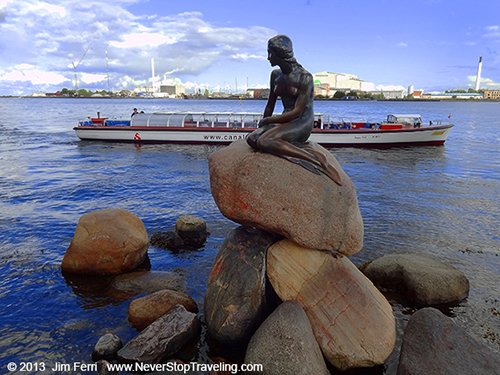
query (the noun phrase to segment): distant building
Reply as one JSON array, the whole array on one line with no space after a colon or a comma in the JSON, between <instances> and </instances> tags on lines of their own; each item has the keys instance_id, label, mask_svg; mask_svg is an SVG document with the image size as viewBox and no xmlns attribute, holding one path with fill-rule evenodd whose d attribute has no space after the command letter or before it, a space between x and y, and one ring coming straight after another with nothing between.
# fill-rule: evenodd
<instances>
[{"instance_id":1,"label":"distant building","mask_svg":"<svg viewBox=\"0 0 500 375\"><path fill-rule=\"evenodd\" d=\"M271 89L265 88L248 88L246 92L248 97L256 99L265 99L269 98L270 90Z\"/></svg>"},{"instance_id":2,"label":"distant building","mask_svg":"<svg viewBox=\"0 0 500 375\"><path fill-rule=\"evenodd\" d=\"M500 90L484 90L483 95L484 99L493 100L500 100Z\"/></svg>"},{"instance_id":3,"label":"distant building","mask_svg":"<svg viewBox=\"0 0 500 375\"><path fill-rule=\"evenodd\" d=\"M314 84L314 96L329 97L333 96L334 92L335 91L331 92L330 87L331 86L327 83L318 83Z\"/></svg>"},{"instance_id":4,"label":"distant building","mask_svg":"<svg viewBox=\"0 0 500 375\"><path fill-rule=\"evenodd\" d=\"M426 94L421 97L424 99L437 99L441 100L452 99L483 99L483 95L480 93L455 93L451 92L449 93L448 93Z\"/></svg>"},{"instance_id":5,"label":"distant building","mask_svg":"<svg viewBox=\"0 0 500 375\"><path fill-rule=\"evenodd\" d=\"M160 85L159 88L159 93L158 93L153 96L165 97L176 98L181 97L186 94L185 93L185 86L181 84L174 84L170 85Z\"/></svg>"},{"instance_id":6,"label":"distant building","mask_svg":"<svg viewBox=\"0 0 500 375\"><path fill-rule=\"evenodd\" d=\"M370 94L378 96L378 95L382 95L384 99L391 99L395 100L399 99L403 99L404 95L404 91L402 90L378 90L374 91L370 91Z\"/></svg>"},{"instance_id":7,"label":"distant building","mask_svg":"<svg viewBox=\"0 0 500 375\"><path fill-rule=\"evenodd\" d=\"M352 74L327 72L320 72L313 74L313 78L315 87L315 94L330 97L332 97L336 91L360 91L367 92L374 89L374 84L360 79L356 76Z\"/></svg>"},{"instance_id":8,"label":"distant building","mask_svg":"<svg viewBox=\"0 0 500 375\"><path fill-rule=\"evenodd\" d=\"M408 94L413 98L418 99L421 99L422 98L424 94L423 90L414 90L412 94Z\"/></svg>"}]
</instances>

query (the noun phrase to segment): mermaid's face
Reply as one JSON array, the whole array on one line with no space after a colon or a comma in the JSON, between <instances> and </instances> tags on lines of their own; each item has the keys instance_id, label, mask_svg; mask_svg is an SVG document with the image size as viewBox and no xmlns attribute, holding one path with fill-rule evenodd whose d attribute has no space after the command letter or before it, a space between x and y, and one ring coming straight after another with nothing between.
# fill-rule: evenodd
<instances>
[{"instance_id":1,"label":"mermaid's face","mask_svg":"<svg viewBox=\"0 0 500 375\"><path fill-rule=\"evenodd\" d=\"M268 49L268 60L272 67L278 65L279 59L279 58L273 49L269 48Z\"/></svg>"}]
</instances>

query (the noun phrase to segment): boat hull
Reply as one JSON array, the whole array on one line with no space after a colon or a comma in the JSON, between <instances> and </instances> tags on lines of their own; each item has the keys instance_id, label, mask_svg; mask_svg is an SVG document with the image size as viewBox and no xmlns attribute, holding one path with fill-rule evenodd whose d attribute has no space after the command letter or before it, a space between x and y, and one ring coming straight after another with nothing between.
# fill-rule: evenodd
<instances>
[{"instance_id":1,"label":"boat hull","mask_svg":"<svg viewBox=\"0 0 500 375\"><path fill-rule=\"evenodd\" d=\"M236 140L243 139L254 129L236 128L158 127L116 126L112 127L102 126L78 126L74 128L78 137L83 140L93 140L117 142L150 143L207 144L228 144ZM415 145L443 145L453 125L445 125L420 128L415 128L392 130L373 129L329 130L314 129L309 139L324 146L369 147L385 147Z\"/></svg>"}]
</instances>

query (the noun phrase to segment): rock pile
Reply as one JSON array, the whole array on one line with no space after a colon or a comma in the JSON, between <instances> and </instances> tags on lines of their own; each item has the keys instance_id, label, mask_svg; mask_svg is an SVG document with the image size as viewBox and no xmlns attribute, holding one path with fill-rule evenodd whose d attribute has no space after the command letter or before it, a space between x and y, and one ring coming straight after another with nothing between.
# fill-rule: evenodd
<instances>
[{"instance_id":1,"label":"rock pile","mask_svg":"<svg viewBox=\"0 0 500 375\"><path fill-rule=\"evenodd\" d=\"M209 164L211 191L217 205L226 217L243 225L230 233L220 250L211 272L205 299L205 312L208 331L217 341L245 345L250 340L245 360L266 362L265 353L259 346L267 342L279 343L268 348L272 359L265 373L310 373L310 361L297 361L303 355L314 359L314 373L328 373L318 348L333 366L341 370L382 364L392 351L395 341L395 322L391 307L387 301L369 280L346 257L360 251L363 243L363 225L354 186L331 153L317 145L313 145L340 171L342 186L337 185L323 174L316 174L284 159L268 154L253 151L244 141L238 141L210 155ZM266 283L266 277L282 301L286 301L265 320L268 307L265 297L271 288ZM300 322L301 338L289 330L280 327L298 318Z\"/></svg>"},{"instance_id":2,"label":"rock pile","mask_svg":"<svg viewBox=\"0 0 500 375\"><path fill-rule=\"evenodd\" d=\"M110 362L140 362L146 364L156 364L178 352L200 333L200 324L197 317L198 307L192 298L182 292L185 288L185 282L182 274L172 271L153 271L135 270L147 260L148 234L143 223L137 216L123 209L112 208L88 213L82 216L77 225L73 239L63 258L61 267L65 275L76 276L88 279L88 275L114 276L101 278L111 295L120 294L125 300L139 293L153 293L132 301L129 307L128 317L131 324L141 332L123 346L119 336L109 333L99 338L91 357L98 362L99 374L108 373L106 364ZM177 220L176 227L184 247L195 248L203 245L207 238L206 224L202 219L189 215L183 215Z\"/></svg>"}]
</instances>

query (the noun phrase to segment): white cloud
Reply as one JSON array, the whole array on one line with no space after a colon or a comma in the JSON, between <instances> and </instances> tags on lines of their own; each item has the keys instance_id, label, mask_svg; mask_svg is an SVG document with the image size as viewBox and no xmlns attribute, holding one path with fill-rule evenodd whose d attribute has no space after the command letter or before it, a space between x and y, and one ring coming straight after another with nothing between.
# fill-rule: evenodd
<instances>
[{"instance_id":1,"label":"white cloud","mask_svg":"<svg viewBox=\"0 0 500 375\"><path fill-rule=\"evenodd\" d=\"M111 46L123 49L138 48L145 48L158 47L164 45L173 44L177 42L176 38L172 36L167 36L160 33L132 33L128 34L121 35L121 42L117 41L112 41L108 44Z\"/></svg>"},{"instance_id":2,"label":"white cloud","mask_svg":"<svg viewBox=\"0 0 500 375\"><path fill-rule=\"evenodd\" d=\"M29 64L20 64L9 70L0 75L0 81L13 82L30 82L35 85L58 85L69 80L63 75L58 73L46 71L38 69L34 66Z\"/></svg>"},{"instance_id":3,"label":"white cloud","mask_svg":"<svg viewBox=\"0 0 500 375\"><path fill-rule=\"evenodd\" d=\"M107 75L105 74L100 74L84 73L80 73L78 79L79 77L79 81L88 84L92 84L105 81L107 79Z\"/></svg>"},{"instance_id":4,"label":"white cloud","mask_svg":"<svg viewBox=\"0 0 500 375\"><path fill-rule=\"evenodd\" d=\"M484 39L485 38L490 38L495 39L500 38L500 26L498 25L493 25L485 28L487 33L483 34Z\"/></svg>"},{"instance_id":5,"label":"white cloud","mask_svg":"<svg viewBox=\"0 0 500 375\"><path fill-rule=\"evenodd\" d=\"M481 77L480 80L480 88L483 89L500 89L500 82L496 82L489 78ZM467 79L470 87L474 87L475 85L477 75L471 75L467 77Z\"/></svg>"},{"instance_id":6,"label":"white cloud","mask_svg":"<svg viewBox=\"0 0 500 375\"><path fill-rule=\"evenodd\" d=\"M375 89L379 91L394 91L401 90L405 91L406 89L406 88L400 85L388 85L380 84L376 86Z\"/></svg>"},{"instance_id":7,"label":"white cloud","mask_svg":"<svg viewBox=\"0 0 500 375\"><path fill-rule=\"evenodd\" d=\"M400 42L396 45L399 47L405 48L409 46L408 45L406 42Z\"/></svg>"},{"instance_id":8,"label":"white cloud","mask_svg":"<svg viewBox=\"0 0 500 375\"><path fill-rule=\"evenodd\" d=\"M32 2L28 2L27 1L22 13L19 15L34 13L38 13L40 16L45 17L61 18L66 17L67 13L64 7L47 3L42 1L34 1Z\"/></svg>"},{"instance_id":9,"label":"white cloud","mask_svg":"<svg viewBox=\"0 0 500 375\"><path fill-rule=\"evenodd\" d=\"M232 59L240 61L247 61L251 59L258 60L266 60L267 57L264 55L255 54L241 53L237 53L230 56Z\"/></svg>"},{"instance_id":10,"label":"white cloud","mask_svg":"<svg viewBox=\"0 0 500 375\"><path fill-rule=\"evenodd\" d=\"M126 7L138 0L88 0L84 2L77 0L28 0L20 1L0 0L0 11L2 18L0 25L0 71L6 71L0 78L0 94L7 93L1 82L10 77L21 77L14 67L20 64L36 65L37 73L31 70L29 75L22 76L28 94L40 88L28 86L51 81L54 85L73 81L75 72L72 63L76 64L79 81L86 83L85 79L94 84L104 81L100 78L109 73L112 86L123 87L128 84L130 88L137 82L147 82L151 74L151 58L155 57L155 73L160 76L175 71L177 76L189 80L223 60L237 61L264 60L263 50L269 37L276 34L274 30L260 26L246 27L221 27L207 21L201 13L193 12L164 16L149 16L133 15ZM31 82L26 76L33 77Z\"/></svg>"}]
</instances>

